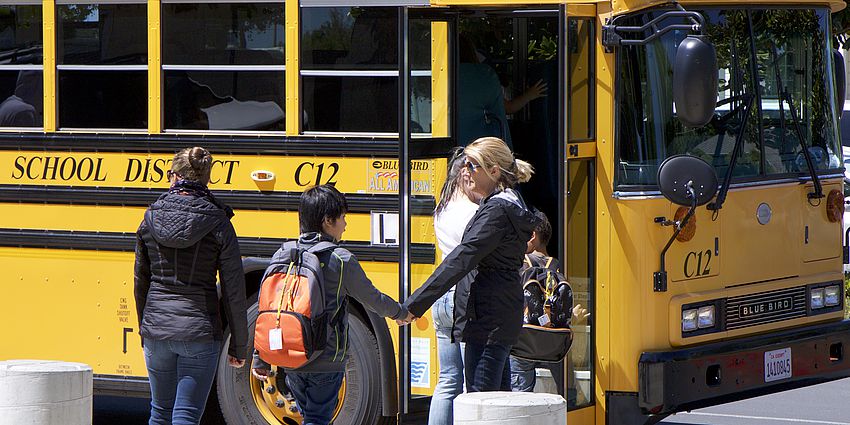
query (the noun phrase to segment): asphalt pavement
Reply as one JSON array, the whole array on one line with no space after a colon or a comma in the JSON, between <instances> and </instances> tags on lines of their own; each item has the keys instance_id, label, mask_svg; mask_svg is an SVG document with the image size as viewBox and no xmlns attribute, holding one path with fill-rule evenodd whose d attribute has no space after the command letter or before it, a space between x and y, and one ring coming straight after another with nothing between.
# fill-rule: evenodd
<instances>
[{"instance_id":1,"label":"asphalt pavement","mask_svg":"<svg viewBox=\"0 0 850 425\"><path fill-rule=\"evenodd\" d=\"M671 416L661 423L668 425L686 424L697 425L850 425L850 378L842 380L727 404Z\"/></svg>"},{"instance_id":2,"label":"asphalt pavement","mask_svg":"<svg viewBox=\"0 0 850 425\"><path fill-rule=\"evenodd\" d=\"M850 425L850 378L843 380L751 399L675 415L660 423L666 425ZM94 418L93 425L146 425L149 411L149 399L122 398L98 396L94 400ZM203 425L220 425L221 421L206 419Z\"/></svg>"}]
</instances>

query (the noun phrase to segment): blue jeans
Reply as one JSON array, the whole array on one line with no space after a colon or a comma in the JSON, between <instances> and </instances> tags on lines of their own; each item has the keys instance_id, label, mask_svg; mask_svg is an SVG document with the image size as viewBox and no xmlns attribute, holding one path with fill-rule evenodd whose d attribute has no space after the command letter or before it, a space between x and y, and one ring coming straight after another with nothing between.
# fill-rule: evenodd
<instances>
[{"instance_id":1,"label":"blue jeans","mask_svg":"<svg viewBox=\"0 0 850 425\"><path fill-rule=\"evenodd\" d=\"M463 360L463 343L450 341L454 317L453 318L454 290L450 290L436 301L432 307L432 316L436 330L438 358L440 367L438 380L431 401L428 418L428 425L453 425L453 400L463 392L464 375Z\"/></svg>"},{"instance_id":2,"label":"blue jeans","mask_svg":"<svg viewBox=\"0 0 850 425\"><path fill-rule=\"evenodd\" d=\"M479 344L467 342L464 351L464 364L467 392L500 391L511 391L509 356L511 346L499 344Z\"/></svg>"},{"instance_id":3,"label":"blue jeans","mask_svg":"<svg viewBox=\"0 0 850 425\"><path fill-rule=\"evenodd\" d=\"M219 355L222 347L222 341L207 341L203 342L144 339L144 352L151 389L151 408L150 425L196 425L200 422L216 372Z\"/></svg>"},{"instance_id":4,"label":"blue jeans","mask_svg":"<svg viewBox=\"0 0 850 425\"><path fill-rule=\"evenodd\" d=\"M340 372L320 373L286 372L286 383L296 400L296 405L304 420L302 425L328 425L333 418L334 412L338 403L338 394L342 384L344 373Z\"/></svg>"},{"instance_id":5,"label":"blue jeans","mask_svg":"<svg viewBox=\"0 0 850 425\"><path fill-rule=\"evenodd\" d=\"M559 393L563 396L564 387L563 380L563 362L541 362L522 359L510 356L511 382L512 391L532 392L536 383L536 367L545 368L549 369L552 375Z\"/></svg>"}]
</instances>

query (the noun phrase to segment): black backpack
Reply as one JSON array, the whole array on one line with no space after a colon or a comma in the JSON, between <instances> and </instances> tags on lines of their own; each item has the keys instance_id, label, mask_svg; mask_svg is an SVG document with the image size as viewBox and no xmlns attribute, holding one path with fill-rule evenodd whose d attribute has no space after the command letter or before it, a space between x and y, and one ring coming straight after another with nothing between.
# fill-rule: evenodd
<instances>
[{"instance_id":1,"label":"black backpack","mask_svg":"<svg viewBox=\"0 0 850 425\"><path fill-rule=\"evenodd\" d=\"M526 255L521 275L524 297L523 328L520 333L519 340L512 348L512 355L529 360L555 362L563 360L569 349L572 339L570 321L572 316L573 300L572 289L564 277L553 264L552 257L533 258Z\"/></svg>"}]
</instances>

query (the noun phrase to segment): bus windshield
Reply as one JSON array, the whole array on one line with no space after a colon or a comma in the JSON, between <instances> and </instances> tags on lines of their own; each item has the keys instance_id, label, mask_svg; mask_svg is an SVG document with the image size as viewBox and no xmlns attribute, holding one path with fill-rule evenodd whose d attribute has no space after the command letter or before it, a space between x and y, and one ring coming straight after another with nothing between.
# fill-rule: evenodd
<instances>
[{"instance_id":1,"label":"bus windshield","mask_svg":"<svg viewBox=\"0 0 850 425\"><path fill-rule=\"evenodd\" d=\"M726 176L736 139L743 139L732 175L735 180L755 180L768 177L805 175L809 173L798 136L802 135L817 171L836 170L841 166L836 114L828 9L806 9L794 8L772 9L743 8L731 9L707 8L698 11L706 18L707 34L716 49L719 70L718 99L714 116L709 124L701 128L687 128L676 119L672 90L673 65L678 44L689 34L685 31L671 31L644 46L629 46L618 49L618 156L617 185L620 190L636 190L655 186L658 165L666 158L680 153L696 156L714 166L721 180ZM667 10L654 10L619 19L618 24L640 26ZM680 22L680 18L672 18L658 27Z\"/></svg>"}]
</instances>

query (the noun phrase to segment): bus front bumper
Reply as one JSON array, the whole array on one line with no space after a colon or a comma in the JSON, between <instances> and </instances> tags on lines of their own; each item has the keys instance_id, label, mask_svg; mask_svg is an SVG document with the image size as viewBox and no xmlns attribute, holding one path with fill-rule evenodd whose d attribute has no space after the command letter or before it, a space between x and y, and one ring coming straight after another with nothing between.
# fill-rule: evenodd
<instances>
[{"instance_id":1,"label":"bus front bumper","mask_svg":"<svg viewBox=\"0 0 850 425\"><path fill-rule=\"evenodd\" d=\"M644 414L663 415L725 403L829 381L850 376L850 319L839 322L813 326L776 333L672 351L642 353L639 363L639 406ZM777 365L777 361L783 363L790 356L790 370L784 365Z\"/></svg>"}]
</instances>

